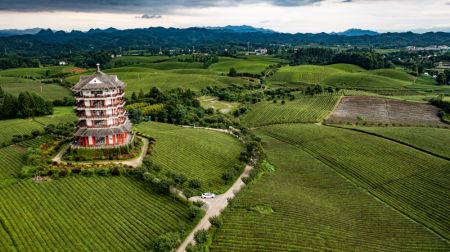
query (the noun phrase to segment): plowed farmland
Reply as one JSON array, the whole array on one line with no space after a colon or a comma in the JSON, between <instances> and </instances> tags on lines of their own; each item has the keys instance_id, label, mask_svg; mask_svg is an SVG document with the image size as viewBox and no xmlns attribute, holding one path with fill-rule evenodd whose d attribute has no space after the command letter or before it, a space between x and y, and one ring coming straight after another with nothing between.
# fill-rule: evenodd
<instances>
[{"instance_id":1,"label":"plowed farmland","mask_svg":"<svg viewBox=\"0 0 450 252\"><path fill-rule=\"evenodd\" d=\"M402 125L412 125L423 126L427 125L434 126L446 126L446 124L440 121L439 117L437 115L439 109L431 105L425 104L388 99L378 97L360 96L355 96L351 97L343 97L334 112L327 118L327 123L364 123L379 124Z\"/></svg>"}]
</instances>

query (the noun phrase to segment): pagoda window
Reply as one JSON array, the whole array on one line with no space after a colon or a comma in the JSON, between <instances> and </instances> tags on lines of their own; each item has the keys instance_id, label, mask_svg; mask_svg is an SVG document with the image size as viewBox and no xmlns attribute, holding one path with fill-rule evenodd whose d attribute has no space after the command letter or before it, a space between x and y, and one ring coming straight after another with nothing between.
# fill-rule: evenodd
<instances>
[{"instance_id":1,"label":"pagoda window","mask_svg":"<svg viewBox=\"0 0 450 252\"><path fill-rule=\"evenodd\" d=\"M106 143L106 138L104 137L96 137L96 145L105 145Z\"/></svg>"}]
</instances>

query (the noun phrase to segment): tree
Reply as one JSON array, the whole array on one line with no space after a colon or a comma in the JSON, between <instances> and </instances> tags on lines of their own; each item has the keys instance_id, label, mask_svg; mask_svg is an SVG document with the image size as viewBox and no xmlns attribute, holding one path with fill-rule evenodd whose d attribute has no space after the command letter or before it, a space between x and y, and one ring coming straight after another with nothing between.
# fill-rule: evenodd
<instances>
[{"instance_id":1,"label":"tree","mask_svg":"<svg viewBox=\"0 0 450 252\"><path fill-rule=\"evenodd\" d=\"M439 73L436 78L436 81L438 85L443 85L447 84L447 79L445 74L443 73Z\"/></svg>"},{"instance_id":2,"label":"tree","mask_svg":"<svg viewBox=\"0 0 450 252\"><path fill-rule=\"evenodd\" d=\"M237 76L237 72L235 68L233 67L231 68L230 69L228 75L228 76L232 77L236 77Z\"/></svg>"},{"instance_id":3,"label":"tree","mask_svg":"<svg viewBox=\"0 0 450 252\"><path fill-rule=\"evenodd\" d=\"M144 98L144 93L142 89L141 88L138 95L138 99L140 99Z\"/></svg>"},{"instance_id":4,"label":"tree","mask_svg":"<svg viewBox=\"0 0 450 252\"><path fill-rule=\"evenodd\" d=\"M194 238L197 243L201 244L206 243L206 242L208 239L208 231L204 229L200 229L202 230L198 230L194 235Z\"/></svg>"},{"instance_id":5,"label":"tree","mask_svg":"<svg viewBox=\"0 0 450 252\"><path fill-rule=\"evenodd\" d=\"M131 101L137 101L137 96L135 92L133 91L131 98Z\"/></svg>"},{"instance_id":6,"label":"tree","mask_svg":"<svg viewBox=\"0 0 450 252\"><path fill-rule=\"evenodd\" d=\"M5 93L4 95L3 102L1 105L1 109L0 113L3 118L13 118L17 116L17 112L18 102L17 98L12 95L13 94Z\"/></svg>"},{"instance_id":7,"label":"tree","mask_svg":"<svg viewBox=\"0 0 450 252\"><path fill-rule=\"evenodd\" d=\"M445 70L444 73L445 74L447 83L445 83L450 85L450 70Z\"/></svg>"},{"instance_id":8,"label":"tree","mask_svg":"<svg viewBox=\"0 0 450 252\"><path fill-rule=\"evenodd\" d=\"M180 242L180 236L178 233L170 232L172 233L167 233L163 235L160 235L155 241L153 245L153 251L164 252L169 252L173 251L177 247Z\"/></svg>"}]
</instances>

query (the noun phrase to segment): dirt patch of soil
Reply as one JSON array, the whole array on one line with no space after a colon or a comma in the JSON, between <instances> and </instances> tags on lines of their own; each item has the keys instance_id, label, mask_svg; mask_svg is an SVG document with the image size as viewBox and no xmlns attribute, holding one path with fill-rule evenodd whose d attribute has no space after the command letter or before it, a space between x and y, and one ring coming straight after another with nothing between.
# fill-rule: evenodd
<instances>
[{"instance_id":1,"label":"dirt patch of soil","mask_svg":"<svg viewBox=\"0 0 450 252\"><path fill-rule=\"evenodd\" d=\"M71 73L77 74L79 73L83 73L87 71L86 69L77 67L72 67L74 68L67 69L64 71Z\"/></svg>"},{"instance_id":2,"label":"dirt patch of soil","mask_svg":"<svg viewBox=\"0 0 450 252\"><path fill-rule=\"evenodd\" d=\"M355 96L351 97L343 97L338 105L331 115L324 121L331 124L350 123L359 123L399 125L432 126L448 126L447 124L443 123L437 115L439 109L436 107L431 105L397 100L378 97L360 96Z\"/></svg>"}]
</instances>

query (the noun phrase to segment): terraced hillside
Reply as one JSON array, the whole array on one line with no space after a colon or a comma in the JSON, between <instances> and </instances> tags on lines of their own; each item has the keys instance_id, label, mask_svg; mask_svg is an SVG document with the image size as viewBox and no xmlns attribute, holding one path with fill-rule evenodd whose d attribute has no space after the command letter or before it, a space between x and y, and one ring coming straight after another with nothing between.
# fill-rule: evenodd
<instances>
[{"instance_id":1,"label":"terraced hillside","mask_svg":"<svg viewBox=\"0 0 450 252\"><path fill-rule=\"evenodd\" d=\"M389 140L354 131L323 126L309 125L285 125L261 128L261 131L286 143L300 148L330 167L349 180L361 187L399 211L431 229L446 239L450 239L450 212L446 203L450 190L448 186L450 179L450 161L435 157L401 144L397 144Z\"/></svg>"},{"instance_id":2,"label":"terraced hillside","mask_svg":"<svg viewBox=\"0 0 450 252\"><path fill-rule=\"evenodd\" d=\"M358 96L351 97L343 97L333 113L326 119L327 123L358 123L381 124L415 125L447 126L447 124L443 123L437 115L439 110L437 107L427 104L402 101L394 99L388 99L380 97Z\"/></svg>"},{"instance_id":3,"label":"terraced hillside","mask_svg":"<svg viewBox=\"0 0 450 252\"><path fill-rule=\"evenodd\" d=\"M325 95L321 96L298 96L294 101L288 101L284 104L280 101L273 103L273 101L263 101L249 106L249 111L241 117L242 123L251 127L262 126L274 124L289 123L312 123L321 121L332 109L335 105L339 98L339 96L329 95Z\"/></svg>"},{"instance_id":4,"label":"terraced hillside","mask_svg":"<svg viewBox=\"0 0 450 252\"><path fill-rule=\"evenodd\" d=\"M132 178L122 177L69 177L48 182L40 183L35 183L30 180L23 181L0 189L0 220L2 224L0 228L0 251L7 251L13 250L22 251L143 251L149 248L158 236L166 233L179 231L180 227L184 226L188 228L192 224L188 216L188 206L174 199L151 192L138 181Z\"/></svg>"},{"instance_id":5,"label":"terraced hillside","mask_svg":"<svg viewBox=\"0 0 450 252\"><path fill-rule=\"evenodd\" d=\"M151 122L153 123L142 123L136 126L136 129L150 135L157 139L151 156L153 161L161 166L164 171L170 170L182 173L191 179L195 178L202 182L202 190L206 191L221 192L225 191L228 187L221 178L223 173L230 171L236 166L244 167L238 160L240 152L243 151L243 146L237 139L225 133L209 130L186 128L171 125Z\"/></svg>"},{"instance_id":6,"label":"terraced hillside","mask_svg":"<svg viewBox=\"0 0 450 252\"><path fill-rule=\"evenodd\" d=\"M352 152L341 154L350 148L338 138L331 137L328 141L336 143L329 147L323 146L328 136L319 130L320 126L277 126L275 127L265 127L257 131L262 133L263 143L268 155L269 161L276 167L276 171L265 175L255 183L244 188L224 214L224 223L214 238L211 247L211 251L445 251L450 249L450 244L421 225L376 199L347 180L334 170L309 154L294 142L305 139L305 145L313 143L315 149L319 144L332 159L349 156ZM271 133L289 134L286 141L270 137ZM307 130L306 134L300 133L309 127L315 131ZM377 159L382 162L383 156ZM369 144L376 144L378 140Z\"/></svg>"}]
</instances>

